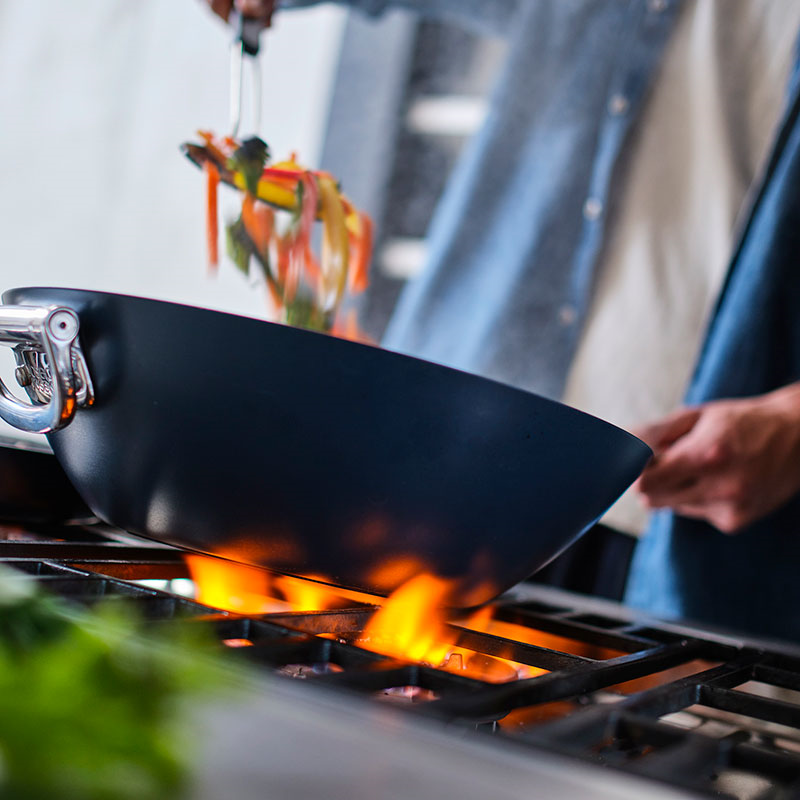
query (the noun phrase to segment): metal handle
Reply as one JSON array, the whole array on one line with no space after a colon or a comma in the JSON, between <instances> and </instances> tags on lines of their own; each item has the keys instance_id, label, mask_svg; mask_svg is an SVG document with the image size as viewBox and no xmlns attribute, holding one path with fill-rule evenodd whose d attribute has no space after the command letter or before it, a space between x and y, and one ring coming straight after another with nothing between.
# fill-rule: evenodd
<instances>
[{"instance_id":1,"label":"metal handle","mask_svg":"<svg viewBox=\"0 0 800 800\"><path fill-rule=\"evenodd\" d=\"M252 96L253 130L256 134L260 131L261 104L262 100L260 63L258 59L260 34L270 23L271 11L267 19L246 17L236 11L231 11L231 20L236 30L236 36L231 45L230 60L230 100L229 113L231 136L237 137L242 119L242 92L244 63L246 59L250 64L250 78L252 85Z\"/></svg>"},{"instance_id":2,"label":"metal handle","mask_svg":"<svg viewBox=\"0 0 800 800\"><path fill-rule=\"evenodd\" d=\"M7 306L0 305L0 343L13 347L17 365L16 380L25 390L32 403L26 403L14 397L0 378L0 418L23 431L39 433L46 433L62 428L70 422L77 407L88 406L94 402L93 386L78 338L80 323L77 313L68 307Z\"/></svg>"}]
</instances>

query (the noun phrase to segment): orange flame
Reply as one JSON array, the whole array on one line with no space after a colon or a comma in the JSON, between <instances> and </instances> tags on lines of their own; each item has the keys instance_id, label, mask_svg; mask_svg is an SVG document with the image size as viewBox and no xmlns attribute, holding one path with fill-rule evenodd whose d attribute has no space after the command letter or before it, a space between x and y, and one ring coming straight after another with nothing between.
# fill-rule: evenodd
<instances>
[{"instance_id":1,"label":"orange flame","mask_svg":"<svg viewBox=\"0 0 800 800\"><path fill-rule=\"evenodd\" d=\"M450 582L428 574L422 573L409 580L393 593L383 606L372 616L359 643L366 648L392 656L439 665L447 658L454 636L447 636L444 616L440 608L450 589Z\"/></svg>"},{"instance_id":2,"label":"orange flame","mask_svg":"<svg viewBox=\"0 0 800 800\"><path fill-rule=\"evenodd\" d=\"M444 606L453 587L453 582L425 573L420 573L406 582L390 596L373 615L358 642L360 646L392 657L429 664L435 667L491 682L504 682L542 674L547 671L497 656L489 656L457 645L457 630L448 626ZM487 625L494 610L486 606L467 618L467 623L473 621Z\"/></svg>"},{"instance_id":3,"label":"orange flame","mask_svg":"<svg viewBox=\"0 0 800 800\"><path fill-rule=\"evenodd\" d=\"M315 581L323 579L319 576L310 575L307 580L282 575L275 578L275 583L291 607L295 611L305 611L324 610L333 607L340 598L331 589Z\"/></svg>"},{"instance_id":4,"label":"orange flame","mask_svg":"<svg viewBox=\"0 0 800 800\"><path fill-rule=\"evenodd\" d=\"M365 602L375 601L373 597L345 590L339 591L317 582L326 580L321 576L310 576L307 580L284 575L274 575L266 570L219 558L187 553L184 557L196 589L196 601L215 608L242 614L260 614L293 611L305 611L324 610L341 604L345 597Z\"/></svg>"},{"instance_id":5,"label":"orange flame","mask_svg":"<svg viewBox=\"0 0 800 800\"><path fill-rule=\"evenodd\" d=\"M336 607L353 600L379 605L355 643L359 646L398 659L424 663L437 668L491 682L502 682L535 676L546 671L504 658L481 654L459 645L457 628L449 626L445 607L454 582L423 572L414 575L385 599L327 585L321 575L309 580L273 574L265 570L217 558L198 555L185 555L186 561L196 587L198 602L217 608L243 614L284 613L288 611L319 611ZM497 623L492 620L493 607L485 607L457 622L460 626L478 630L491 630ZM227 646L246 646L250 642L243 640L230 640Z\"/></svg>"},{"instance_id":6,"label":"orange flame","mask_svg":"<svg viewBox=\"0 0 800 800\"><path fill-rule=\"evenodd\" d=\"M270 574L260 569L215 558L198 555L184 555L184 557L196 588L196 601L212 607L244 614L261 614L276 610L275 605L276 601L271 595Z\"/></svg>"}]
</instances>

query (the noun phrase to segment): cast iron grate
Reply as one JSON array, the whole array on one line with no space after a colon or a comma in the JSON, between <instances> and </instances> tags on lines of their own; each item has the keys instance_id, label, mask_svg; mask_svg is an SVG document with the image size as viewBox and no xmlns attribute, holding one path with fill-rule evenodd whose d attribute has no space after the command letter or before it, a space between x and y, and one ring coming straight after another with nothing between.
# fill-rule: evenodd
<instances>
[{"instance_id":1,"label":"cast iron grate","mask_svg":"<svg viewBox=\"0 0 800 800\"><path fill-rule=\"evenodd\" d=\"M20 580L32 579L71 602L90 605L106 597L132 598L146 619L208 626L221 643L247 639L253 646L230 649L231 658L245 658L276 674L302 678L343 691L401 702L409 711L506 740L510 746L544 749L714 796L764 800L800 796L800 657L729 640L654 625L638 626L621 615L598 613L576 597L573 605L554 605L537 598L535 588L500 599L494 616L509 628L542 633L548 647L450 624L458 646L546 670L544 675L502 683L491 683L422 664L409 664L359 647L355 639L374 609L365 605L320 612L287 612L245 617L205 606L154 585L188 578L180 551L100 528L77 528L61 531L8 531L0 546L0 561L21 571Z\"/></svg>"}]
</instances>

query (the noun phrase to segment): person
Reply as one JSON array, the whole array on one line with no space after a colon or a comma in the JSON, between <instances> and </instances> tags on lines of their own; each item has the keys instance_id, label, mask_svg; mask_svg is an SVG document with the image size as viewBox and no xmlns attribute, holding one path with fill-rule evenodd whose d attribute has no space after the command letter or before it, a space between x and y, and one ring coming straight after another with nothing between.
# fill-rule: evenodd
<instances>
[{"instance_id":1,"label":"person","mask_svg":"<svg viewBox=\"0 0 800 800\"><path fill-rule=\"evenodd\" d=\"M349 5L374 15L393 4L507 37L509 49L483 126L467 147L449 182L430 229L428 266L401 298L384 337L385 346L563 400L631 430L652 446L655 455L634 488L651 514L646 524L628 495L609 512L608 523L629 533L648 525L633 557L625 600L662 616L687 618L781 638L800 635L800 586L794 576L800 561L800 269L800 77L796 48L800 4L759 0L577 0L555 3L524 0L350 0ZM222 17L232 0L208 0ZM246 11L259 14L264 1L246 0ZM287 0L278 7L308 6L312 0Z\"/></svg>"}]
</instances>

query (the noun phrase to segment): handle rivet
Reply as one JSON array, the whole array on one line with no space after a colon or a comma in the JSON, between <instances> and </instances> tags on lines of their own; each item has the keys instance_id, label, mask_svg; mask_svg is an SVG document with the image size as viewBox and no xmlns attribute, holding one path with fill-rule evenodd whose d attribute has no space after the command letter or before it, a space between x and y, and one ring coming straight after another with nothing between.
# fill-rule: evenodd
<instances>
[{"instance_id":1,"label":"handle rivet","mask_svg":"<svg viewBox=\"0 0 800 800\"><path fill-rule=\"evenodd\" d=\"M20 387L26 387L31 385L33 378L28 368L23 366L15 368L15 377L17 382Z\"/></svg>"},{"instance_id":2,"label":"handle rivet","mask_svg":"<svg viewBox=\"0 0 800 800\"><path fill-rule=\"evenodd\" d=\"M79 326L77 315L70 311L63 308L52 313L48 318L47 325L51 336L60 341L68 341L76 336Z\"/></svg>"}]
</instances>

